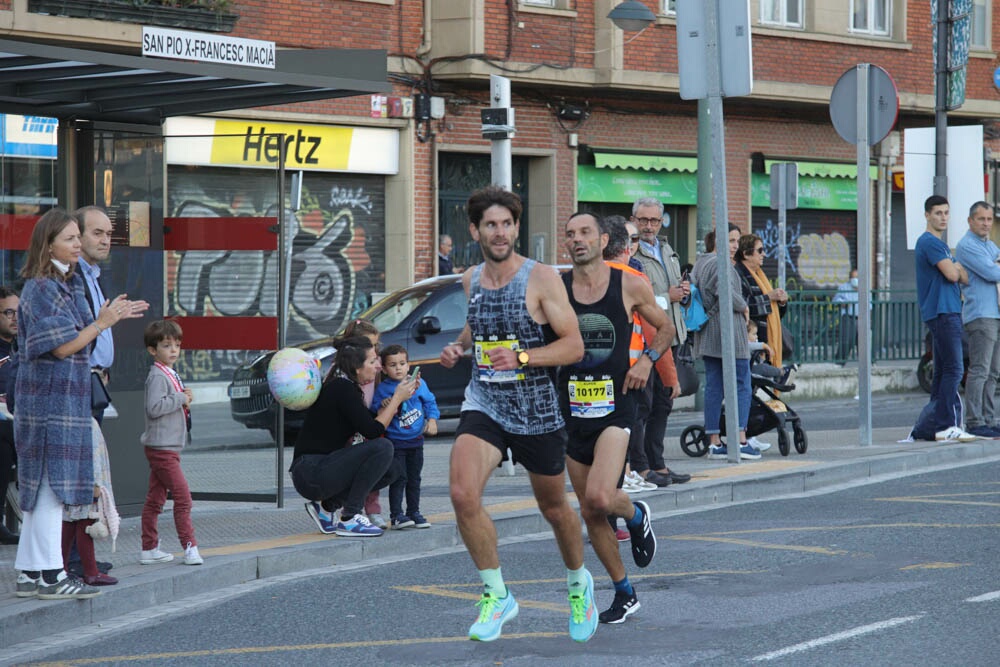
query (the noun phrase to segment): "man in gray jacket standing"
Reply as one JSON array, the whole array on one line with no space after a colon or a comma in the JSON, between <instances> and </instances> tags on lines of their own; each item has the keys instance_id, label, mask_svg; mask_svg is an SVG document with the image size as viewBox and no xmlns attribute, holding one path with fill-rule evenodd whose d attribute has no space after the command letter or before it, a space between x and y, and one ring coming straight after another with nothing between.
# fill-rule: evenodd
<instances>
[{"instance_id":1,"label":"man in gray jacket standing","mask_svg":"<svg viewBox=\"0 0 1000 667\"><path fill-rule=\"evenodd\" d=\"M671 344L671 352L676 357L676 348L685 341L687 334L682 308L690 294L690 282L682 279L679 260L675 250L665 241L657 236L662 224L664 210L661 202L654 198L641 198L634 203L631 220L639 229L640 241L636 256L650 280L658 303L673 323L676 332ZM687 481L690 477L675 474L666 467L663 457L663 445L667 420L672 409L672 403L678 392L675 388L665 387L654 372L649 383L650 398L645 434L645 449L650 468L645 474L647 480L660 486ZM643 415L643 401L639 401L640 420Z\"/></svg>"}]
</instances>

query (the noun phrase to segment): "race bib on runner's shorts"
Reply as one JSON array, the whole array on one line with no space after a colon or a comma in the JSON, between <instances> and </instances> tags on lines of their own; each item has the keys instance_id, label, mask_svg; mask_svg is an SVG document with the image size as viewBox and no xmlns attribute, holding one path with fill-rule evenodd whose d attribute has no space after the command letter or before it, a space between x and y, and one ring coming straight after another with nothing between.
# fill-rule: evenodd
<instances>
[{"instance_id":1,"label":"race bib on runner's shorts","mask_svg":"<svg viewBox=\"0 0 1000 667\"><path fill-rule=\"evenodd\" d=\"M569 398L570 416L576 418L595 418L607 416L615 410L615 396L613 380L606 376L601 379L595 379L591 376L587 376L583 379L577 379L577 375L570 377L567 388Z\"/></svg>"}]
</instances>

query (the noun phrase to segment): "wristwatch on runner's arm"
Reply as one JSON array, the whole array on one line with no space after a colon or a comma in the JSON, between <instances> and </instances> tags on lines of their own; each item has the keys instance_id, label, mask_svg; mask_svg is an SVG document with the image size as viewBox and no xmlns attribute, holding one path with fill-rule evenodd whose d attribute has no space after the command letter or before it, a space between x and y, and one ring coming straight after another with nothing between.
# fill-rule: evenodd
<instances>
[{"instance_id":1,"label":"wristwatch on runner's arm","mask_svg":"<svg viewBox=\"0 0 1000 667\"><path fill-rule=\"evenodd\" d=\"M526 350L522 350L518 353L517 358L519 363L522 367L528 365L530 358L528 353Z\"/></svg>"}]
</instances>

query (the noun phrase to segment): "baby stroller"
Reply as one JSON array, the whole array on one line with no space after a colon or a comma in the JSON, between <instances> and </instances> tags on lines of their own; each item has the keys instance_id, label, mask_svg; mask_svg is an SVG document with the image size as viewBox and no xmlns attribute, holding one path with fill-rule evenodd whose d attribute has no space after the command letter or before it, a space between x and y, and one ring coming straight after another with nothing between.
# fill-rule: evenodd
<instances>
[{"instance_id":1,"label":"baby stroller","mask_svg":"<svg viewBox=\"0 0 1000 667\"><path fill-rule=\"evenodd\" d=\"M796 412L781 399L776 392L792 392L796 385L787 383L789 372L796 367L787 367L782 371L763 364L751 364L752 397L746 433L748 438L765 433L773 429L777 429L778 447L782 456L789 456L790 444L786 426L791 425L793 433L793 443L796 451L800 454L806 453L808 446L807 435ZM693 425L688 427L681 433L680 442L683 451L691 457L703 457L709 450L709 441L703 425ZM725 437L725 405L723 408L720 423L720 435Z\"/></svg>"}]
</instances>

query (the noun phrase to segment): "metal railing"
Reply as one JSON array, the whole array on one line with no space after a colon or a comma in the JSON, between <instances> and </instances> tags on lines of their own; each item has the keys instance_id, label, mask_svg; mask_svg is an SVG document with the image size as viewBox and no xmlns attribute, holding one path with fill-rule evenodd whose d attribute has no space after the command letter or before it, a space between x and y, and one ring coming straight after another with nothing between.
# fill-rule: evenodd
<instances>
[{"instance_id":1,"label":"metal railing","mask_svg":"<svg viewBox=\"0 0 1000 667\"><path fill-rule=\"evenodd\" d=\"M802 290L789 293L788 307L781 321L794 340L794 353L786 360L798 363L828 362L841 363L857 360L856 333L856 318L849 315L857 312L856 304L838 303L832 302L837 290ZM921 319L915 290L872 290L872 361L912 359L919 358L923 352L925 328Z\"/></svg>"}]
</instances>

